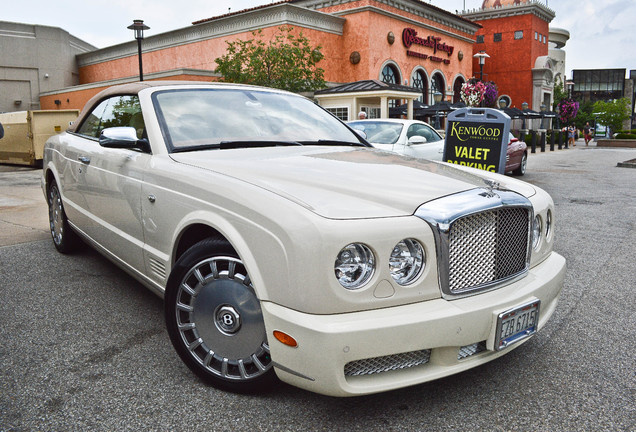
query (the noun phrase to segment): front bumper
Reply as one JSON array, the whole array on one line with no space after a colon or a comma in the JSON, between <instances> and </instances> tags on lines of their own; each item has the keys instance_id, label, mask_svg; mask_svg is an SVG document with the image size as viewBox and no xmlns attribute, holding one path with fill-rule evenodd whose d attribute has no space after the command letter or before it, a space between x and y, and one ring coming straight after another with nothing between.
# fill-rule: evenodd
<instances>
[{"instance_id":1,"label":"front bumper","mask_svg":"<svg viewBox=\"0 0 636 432\"><path fill-rule=\"evenodd\" d=\"M263 302L262 307L276 373L282 381L318 393L334 396L352 396L381 392L422 383L460 372L485 363L503 355L521 344L515 344L501 351L494 351L495 328L498 314L528 301L537 299L541 300L539 330L543 327L555 310L565 275L565 258L553 252L548 259L531 269L527 276L516 282L496 290L453 301L439 299L401 306L367 311L334 315L312 315L292 310L270 302ZM345 375L345 365L359 360L383 358L387 362L387 356L421 351L430 349L430 359L424 364L391 371L359 376ZM271 336L275 329L293 336L299 343L295 349L284 345ZM477 344L487 349L458 360L459 348Z\"/></svg>"}]
</instances>

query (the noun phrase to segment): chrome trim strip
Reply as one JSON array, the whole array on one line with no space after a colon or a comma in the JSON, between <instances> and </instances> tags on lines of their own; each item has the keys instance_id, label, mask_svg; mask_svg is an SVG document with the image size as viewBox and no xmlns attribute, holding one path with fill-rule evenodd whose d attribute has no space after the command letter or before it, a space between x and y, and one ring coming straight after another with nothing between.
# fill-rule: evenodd
<instances>
[{"instance_id":1,"label":"chrome trim strip","mask_svg":"<svg viewBox=\"0 0 636 432\"><path fill-rule=\"evenodd\" d=\"M532 247L532 243L530 237L532 232L531 227L534 216L534 212L531 202L525 197L513 191L494 189L500 186L492 181L487 188L477 188L440 198L423 204L416 211L414 215L424 220L431 226L436 242L436 252L438 263L438 280L442 293L442 297L448 300L453 300L495 289L514 282L526 276L529 270ZM450 229L452 224L459 219L482 212L510 207L517 207L524 208L529 211L526 262L525 270L490 283L485 283L458 293L451 292L449 285L449 272L450 264L448 260L450 247L449 242Z\"/></svg>"},{"instance_id":2,"label":"chrome trim strip","mask_svg":"<svg viewBox=\"0 0 636 432\"><path fill-rule=\"evenodd\" d=\"M315 379L304 375L291 369L286 367L279 364L274 361L272 361L274 368L277 368L283 371L291 374L301 378L306 379L313 382Z\"/></svg>"}]
</instances>

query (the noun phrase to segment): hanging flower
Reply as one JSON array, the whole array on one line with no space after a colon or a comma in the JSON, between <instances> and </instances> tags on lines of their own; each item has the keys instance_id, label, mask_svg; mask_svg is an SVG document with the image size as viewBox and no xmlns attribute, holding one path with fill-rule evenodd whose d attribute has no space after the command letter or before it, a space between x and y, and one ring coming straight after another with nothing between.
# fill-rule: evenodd
<instances>
[{"instance_id":1,"label":"hanging flower","mask_svg":"<svg viewBox=\"0 0 636 432\"><path fill-rule=\"evenodd\" d=\"M489 81L484 83L485 87L484 100L484 106L489 107L496 107L496 105L498 94L498 87L493 81Z\"/></svg>"},{"instance_id":2,"label":"hanging flower","mask_svg":"<svg viewBox=\"0 0 636 432\"><path fill-rule=\"evenodd\" d=\"M480 105L484 98L486 90L486 86L481 81L471 80L463 84L460 91L460 95L462 100L466 105L475 107Z\"/></svg>"},{"instance_id":3,"label":"hanging flower","mask_svg":"<svg viewBox=\"0 0 636 432\"><path fill-rule=\"evenodd\" d=\"M579 103L572 99L565 99L560 102L558 106L559 114L561 122L566 123L570 120L576 117L578 112L579 107Z\"/></svg>"}]
</instances>

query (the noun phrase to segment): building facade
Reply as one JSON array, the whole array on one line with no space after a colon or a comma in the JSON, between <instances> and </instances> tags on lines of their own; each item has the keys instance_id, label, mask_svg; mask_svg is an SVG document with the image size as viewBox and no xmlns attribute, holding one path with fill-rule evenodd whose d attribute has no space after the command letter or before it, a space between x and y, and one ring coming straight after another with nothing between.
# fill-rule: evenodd
<instances>
[{"instance_id":1,"label":"building facade","mask_svg":"<svg viewBox=\"0 0 636 432\"><path fill-rule=\"evenodd\" d=\"M46 26L0 21L0 50L2 54L0 62L0 112L10 112L40 109L40 97L42 93L80 84L79 72L76 60L77 55L95 50L95 47L73 36L59 28ZM53 105L52 109L61 108L61 101L59 105Z\"/></svg>"},{"instance_id":2,"label":"building facade","mask_svg":"<svg viewBox=\"0 0 636 432\"><path fill-rule=\"evenodd\" d=\"M525 101L532 110L540 111L541 105L552 106L557 62L549 56L549 23L555 18L555 12L536 0L484 0L482 8L463 12L461 16L482 25L476 35L474 49L475 53L483 51L489 55L483 67L484 80L496 82L499 90L499 98L504 98L508 106L520 108ZM476 58L472 66L476 74L481 70Z\"/></svg>"},{"instance_id":3,"label":"building facade","mask_svg":"<svg viewBox=\"0 0 636 432\"><path fill-rule=\"evenodd\" d=\"M318 65L325 70L325 79L331 86L368 79L412 87L421 93L420 101L432 104L436 93L446 100L458 100L460 86L471 77L473 72L472 57L474 37L480 26L469 20L418 0L287 0L199 21L188 27L157 35L148 36L143 42L144 79L183 79L208 81L217 79L215 59L224 54L229 41L253 38L252 31L261 29L266 39L276 32L280 26L290 26L311 40L312 44L319 45L325 57ZM138 80L137 43L132 40L126 43L78 55L77 60L81 86L57 92L46 93L41 97L42 108L55 108L59 100L63 108L80 107L94 94L102 88L121 82Z\"/></svg>"}]
</instances>

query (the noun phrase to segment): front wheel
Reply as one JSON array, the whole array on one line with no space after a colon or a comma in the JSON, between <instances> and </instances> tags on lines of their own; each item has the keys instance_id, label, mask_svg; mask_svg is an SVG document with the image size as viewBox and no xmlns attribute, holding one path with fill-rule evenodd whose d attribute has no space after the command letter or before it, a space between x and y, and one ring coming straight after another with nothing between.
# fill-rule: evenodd
<instances>
[{"instance_id":1,"label":"front wheel","mask_svg":"<svg viewBox=\"0 0 636 432\"><path fill-rule=\"evenodd\" d=\"M196 244L186 251L177 262L169 278L165 294L165 320L172 344L183 361L193 372L205 381L217 387L231 391L244 392L260 391L271 386L275 380L260 303L255 293L246 268L228 242L215 239L206 239Z\"/></svg>"}]
</instances>

